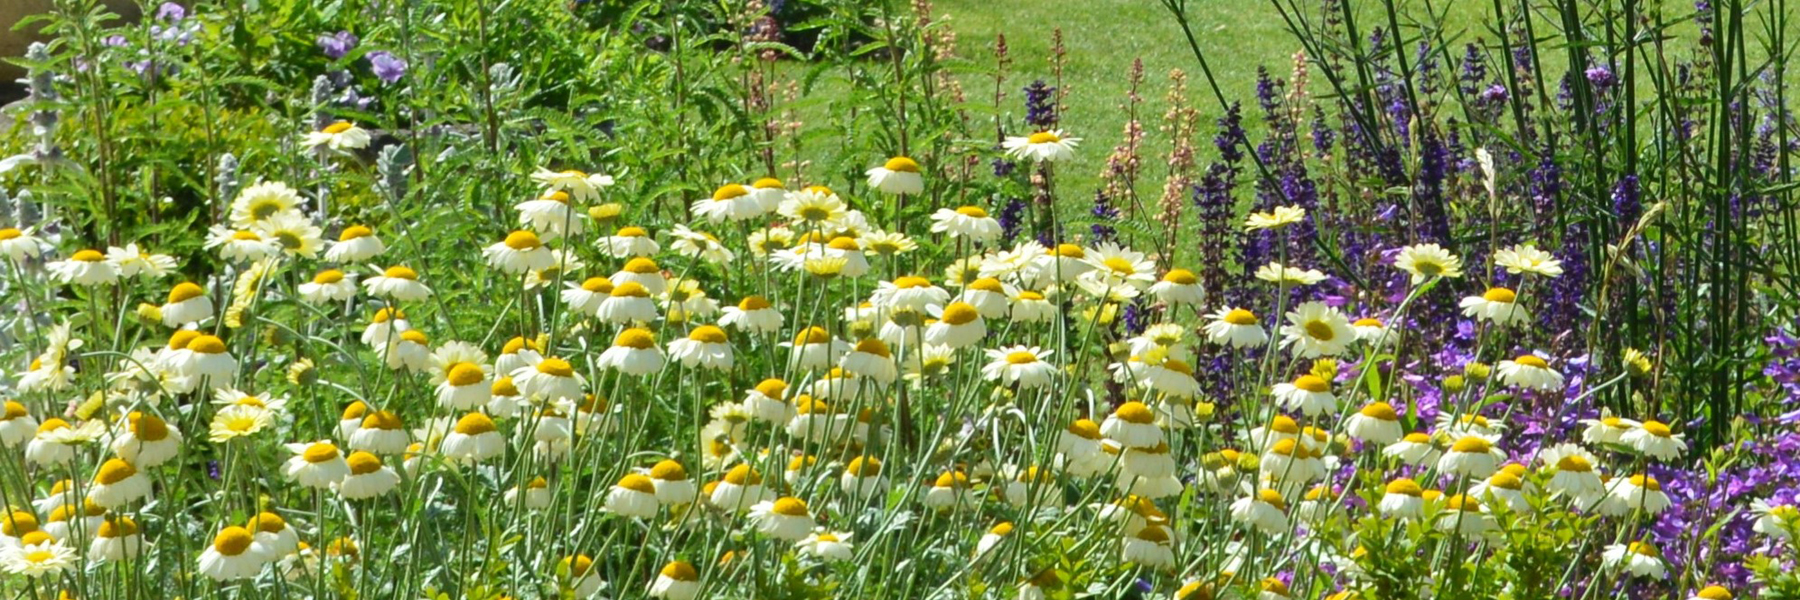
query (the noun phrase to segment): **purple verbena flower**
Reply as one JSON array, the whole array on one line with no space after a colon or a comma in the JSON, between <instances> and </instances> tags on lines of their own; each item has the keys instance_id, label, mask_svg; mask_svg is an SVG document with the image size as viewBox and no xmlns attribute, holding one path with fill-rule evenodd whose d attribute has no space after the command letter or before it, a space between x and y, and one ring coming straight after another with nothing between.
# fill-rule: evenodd
<instances>
[{"instance_id":1,"label":"purple verbena flower","mask_svg":"<svg viewBox=\"0 0 1800 600\"><path fill-rule=\"evenodd\" d=\"M377 51L368 55L373 73L385 84L393 84L400 80L406 73L408 66L406 61L386 51Z\"/></svg>"},{"instance_id":2,"label":"purple verbena flower","mask_svg":"<svg viewBox=\"0 0 1800 600\"><path fill-rule=\"evenodd\" d=\"M341 31L334 34L322 35L318 38L317 43L320 48L327 57L333 60L339 60L355 48L359 40L355 35L347 31Z\"/></svg>"}]
</instances>

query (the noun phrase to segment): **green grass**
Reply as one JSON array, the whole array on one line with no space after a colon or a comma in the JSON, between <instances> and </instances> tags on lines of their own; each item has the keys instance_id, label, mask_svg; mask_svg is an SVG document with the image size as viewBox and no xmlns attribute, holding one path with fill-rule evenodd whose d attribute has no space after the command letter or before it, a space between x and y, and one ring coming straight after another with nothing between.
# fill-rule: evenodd
<instances>
[{"instance_id":1,"label":"green grass","mask_svg":"<svg viewBox=\"0 0 1800 600\"><path fill-rule=\"evenodd\" d=\"M1024 114L1021 88L1035 79L1052 80L1052 31L1061 28L1067 53L1062 82L1066 95L1061 127L1085 141L1072 168L1061 170L1064 201L1085 201L1097 186L1098 176L1112 147L1122 142L1129 71L1134 60L1142 59L1145 71L1140 118L1147 133L1140 194L1155 195L1169 143L1160 131L1170 71L1178 68L1189 75L1188 103L1201 111L1203 121L1196 142L1201 148L1201 165L1215 157L1208 143L1220 110L1179 27L1159 0L1094 0L1055 2L1048 0L936 0L934 9L948 19L958 36L958 55L986 72L993 68L995 36L1005 34L1013 61L1002 107L1009 121L1018 123ZM1254 111L1254 85L1257 67L1267 67L1275 78L1286 79L1291 72L1293 55L1300 47L1269 0L1189 0L1189 15L1199 43L1227 100L1246 104L1246 125L1254 138L1261 125ZM1495 43L1491 3L1430 1L1430 6L1446 11L1446 38L1459 49L1466 42ZM964 78L970 101L991 102L993 91L992 77L971 75ZM1667 20L1684 19L1692 13L1692 0L1662 0ZM1692 25L1677 26L1679 38L1670 48L1685 55L1691 47ZM1546 54L1542 58L1550 73L1561 73L1562 57ZM1385 14L1363 16L1363 29L1385 24ZM1323 79L1315 76L1312 91L1316 98L1330 92ZM1415 23L1401 21L1407 35L1416 35ZM1372 12L1380 3L1352 3ZM1411 0L1422 8L1426 0Z\"/></svg>"},{"instance_id":2,"label":"green grass","mask_svg":"<svg viewBox=\"0 0 1800 600\"><path fill-rule=\"evenodd\" d=\"M1147 175L1159 173L1169 141L1157 132L1165 110L1171 70L1179 69L1189 74L1189 104L1201 110L1206 127L1201 132L1210 138L1210 123L1219 113L1217 103L1199 76L1199 69L1177 24L1157 0L1092 0L1080 2L1050 2L1039 0L938 0L936 10L946 15L958 34L959 56L992 69L995 36L1005 34L1012 62L1003 107L1014 122L1023 118L1023 87L1036 79L1054 82L1052 64L1053 30L1061 28L1067 53L1061 86L1066 94L1061 126L1085 142L1072 168L1062 170L1072 198L1085 198L1094 188L1109 151L1123 140L1129 71L1135 59L1143 60L1145 76L1140 114L1147 140L1144 168ZM1228 99L1249 98L1258 64L1278 73L1286 73L1294 46L1280 22L1265 3L1242 0L1204 0L1195 4L1194 20L1203 46ZM993 81L970 78L966 85L972 101L991 101Z\"/></svg>"}]
</instances>

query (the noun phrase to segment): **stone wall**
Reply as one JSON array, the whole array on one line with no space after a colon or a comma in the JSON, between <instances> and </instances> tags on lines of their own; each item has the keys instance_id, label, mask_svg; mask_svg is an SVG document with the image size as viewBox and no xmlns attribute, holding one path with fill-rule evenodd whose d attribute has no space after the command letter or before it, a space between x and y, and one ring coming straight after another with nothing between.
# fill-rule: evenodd
<instances>
[{"instance_id":1,"label":"stone wall","mask_svg":"<svg viewBox=\"0 0 1800 600\"><path fill-rule=\"evenodd\" d=\"M26 31L14 30L19 22L27 16L51 11L53 0L0 0L0 57L15 58L22 56L30 44L35 41L43 41L43 37L37 34L38 27L28 27ZM14 81L24 76L24 70L10 63L0 63L0 102L9 101L18 97L20 88ZM110 11L123 16L129 20L135 20L141 12L138 3L132 0L103 0Z\"/></svg>"}]
</instances>

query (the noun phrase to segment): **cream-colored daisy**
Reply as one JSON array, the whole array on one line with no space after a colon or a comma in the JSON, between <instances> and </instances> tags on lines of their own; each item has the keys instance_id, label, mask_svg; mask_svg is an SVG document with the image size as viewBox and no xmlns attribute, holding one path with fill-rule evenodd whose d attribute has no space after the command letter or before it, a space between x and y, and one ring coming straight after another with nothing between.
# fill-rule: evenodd
<instances>
[{"instance_id":1,"label":"cream-colored daisy","mask_svg":"<svg viewBox=\"0 0 1800 600\"><path fill-rule=\"evenodd\" d=\"M1434 277L1449 278L1462 277L1462 260L1436 244L1419 244L1402 248L1395 258L1394 267L1410 274L1412 285L1419 285Z\"/></svg>"},{"instance_id":2,"label":"cream-colored daisy","mask_svg":"<svg viewBox=\"0 0 1800 600\"><path fill-rule=\"evenodd\" d=\"M1016 159L1028 159L1034 162L1051 162L1068 160L1073 158L1075 146L1080 142L1080 138L1069 137L1061 130L1048 130L1035 133L1025 137L1008 137L1001 143L1007 155Z\"/></svg>"},{"instance_id":3,"label":"cream-colored daisy","mask_svg":"<svg viewBox=\"0 0 1800 600\"><path fill-rule=\"evenodd\" d=\"M372 137L368 131L348 121L338 121L328 125L321 130L307 133L301 139L302 145L310 149L325 148L339 152L357 150L369 147Z\"/></svg>"}]
</instances>

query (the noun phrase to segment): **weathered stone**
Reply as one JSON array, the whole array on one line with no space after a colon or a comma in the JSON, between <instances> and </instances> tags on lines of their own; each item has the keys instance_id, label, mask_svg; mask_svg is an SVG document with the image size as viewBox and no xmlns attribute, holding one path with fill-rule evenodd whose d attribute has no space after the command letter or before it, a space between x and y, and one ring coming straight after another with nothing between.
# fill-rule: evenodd
<instances>
[{"instance_id":1,"label":"weathered stone","mask_svg":"<svg viewBox=\"0 0 1800 600\"><path fill-rule=\"evenodd\" d=\"M46 40L36 31L40 28L32 25L24 30L16 30L17 25L27 16L49 12L54 6L53 0L0 0L0 57L9 59L21 57L32 42ZM10 63L0 62L0 99L9 100L17 96L19 86L14 82L25 75L24 70ZM123 17L128 21L135 21L140 14L140 6L133 0L102 0L110 11Z\"/></svg>"}]
</instances>

